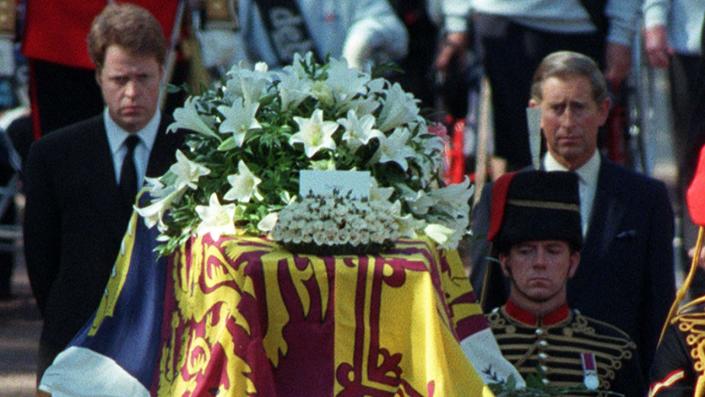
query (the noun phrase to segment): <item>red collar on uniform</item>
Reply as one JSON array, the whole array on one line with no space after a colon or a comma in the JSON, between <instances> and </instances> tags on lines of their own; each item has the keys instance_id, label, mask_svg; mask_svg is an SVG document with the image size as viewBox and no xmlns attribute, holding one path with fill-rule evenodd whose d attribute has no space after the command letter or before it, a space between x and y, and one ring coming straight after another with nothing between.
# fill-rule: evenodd
<instances>
[{"instance_id":1,"label":"red collar on uniform","mask_svg":"<svg viewBox=\"0 0 705 397\"><path fill-rule=\"evenodd\" d=\"M508 300L504 307L506 313L513 318L520 322L530 326L550 326L558 323L568 318L570 311L569 306L565 304L542 316L538 316L522 308L515 304L510 300Z\"/></svg>"}]
</instances>

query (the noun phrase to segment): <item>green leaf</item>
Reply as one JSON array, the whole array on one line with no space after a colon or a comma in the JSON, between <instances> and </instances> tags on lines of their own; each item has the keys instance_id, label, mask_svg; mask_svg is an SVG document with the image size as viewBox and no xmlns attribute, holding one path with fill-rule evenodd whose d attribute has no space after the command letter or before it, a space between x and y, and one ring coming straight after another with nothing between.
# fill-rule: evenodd
<instances>
[{"instance_id":1,"label":"green leaf","mask_svg":"<svg viewBox=\"0 0 705 397\"><path fill-rule=\"evenodd\" d=\"M229 151L234 149L238 147L233 136L230 136L230 137L224 140L217 148L218 151Z\"/></svg>"}]
</instances>

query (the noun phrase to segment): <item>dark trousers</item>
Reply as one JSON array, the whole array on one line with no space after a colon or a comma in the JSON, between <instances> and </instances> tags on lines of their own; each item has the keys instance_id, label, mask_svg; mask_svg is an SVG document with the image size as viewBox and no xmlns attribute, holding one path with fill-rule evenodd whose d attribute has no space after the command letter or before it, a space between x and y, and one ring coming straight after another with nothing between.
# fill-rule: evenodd
<instances>
[{"instance_id":1,"label":"dark trousers","mask_svg":"<svg viewBox=\"0 0 705 397\"><path fill-rule=\"evenodd\" d=\"M47 368L51 365L53 361L56 357L65 347L58 347L48 343L40 340L38 349L36 379L37 384L38 386L43 375Z\"/></svg>"},{"instance_id":2,"label":"dark trousers","mask_svg":"<svg viewBox=\"0 0 705 397\"><path fill-rule=\"evenodd\" d=\"M6 299L12 297L12 277L14 269L14 252L0 251L0 299ZM7 224L12 224L16 215L15 206L11 205L0 218L0 223ZM14 241L0 240L1 243L6 244L14 244Z\"/></svg>"},{"instance_id":3,"label":"dark trousers","mask_svg":"<svg viewBox=\"0 0 705 397\"><path fill-rule=\"evenodd\" d=\"M698 158L699 148L695 146L697 138L689 130L690 119L695 108L695 99L698 94L698 75L702 57L694 55L673 54L669 71L673 120L673 137L676 155L679 162L679 169L683 171L681 178L681 183L688 184L695 168Z\"/></svg>"},{"instance_id":4,"label":"dark trousers","mask_svg":"<svg viewBox=\"0 0 705 397\"><path fill-rule=\"evenodd\" d=\"M100 89L96 81L94 70L77 68L34 59L30 59L30 94L34 125L34 136L39 137L57 129L91 117L100 114L104 106Z\"/></svg>"},{"instance_id":5,"label":"dark trousers","mask_svg":"<svg viewBox=\"0 0 705 397\"><path fill-rule=\"evenodd\" d=\"M530 98L530 87L534 72L544 57L553 52L561 50L569 50L582 53L591 57L600 63L604 52L604 41L600 33L576 34L552 33L529 28L516 23L504 17L482 14L477 14L474 19L476 46L479 50L492 91L492 103L494 115L495 155L507 160L509 170L516 170L531 164L531 158L525 110Z\"/></svg>"},{"instance_id":6,"label":"dark trousers","mask_svg":"<svg viewBox=\"0 0 705 397\"><path fill-rule=\"evenodd\" d=\"M0 250L0 299L9 299L12 295L12 278L14 267L15 258L14 251L11 247L16 243L11 240L0 239L0 244L5 244L9 246L7 249ZM9 156L8 151L4 151L0 162L0 187L9 183L15 172L6 156ZM0 224L7 225L15 224L16 210L14 203L14 199L10 198L10 204L0 216Z\"/></svg>"}]
</instances>

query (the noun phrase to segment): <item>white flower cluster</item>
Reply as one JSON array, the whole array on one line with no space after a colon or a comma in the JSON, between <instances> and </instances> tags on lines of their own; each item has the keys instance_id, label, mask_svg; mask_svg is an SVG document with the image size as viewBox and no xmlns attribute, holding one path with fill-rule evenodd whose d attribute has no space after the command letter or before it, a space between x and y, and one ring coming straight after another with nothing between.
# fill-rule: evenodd
<instances>
[{"instance_id":1,"label":"white flower cluster","mask_svg":"<svg viewBox=\"0 0 705 397\"><path fill-rule=\"evenodd\" d=\"M232 68L225 78L200 95L188 97L183 107L176 109L169 130L186 130L186 147L176 155L176 162L163 176L147 180L149 200L136 208L148 226L157 226L164 245L159 249L162 254L171 253L194 234L264 235L271 232L281 211L297 198L300 170L368 170L382 200L392 206L401 235L407 237L428 236L444 248L455 248L468 229L470 208L469 202L473 189L468 180L458 185L444 186L442 175L444 131L440 133L419 114L418 101L398 84L351 69L344 59L331 59L322 65L315 62L310 53L280 70L271 71L262 62L250 68L239 65ZM355 241L367 237L374 241L380 232L366 225L361 235L353 232L354 226L339 227L338 235ZM314 224L322 230L317 234L331 234L332 225Z\"/></svg>"},{"instance_id":2,"label":"white flower cluster","mask_svg":"<svg viewBox=\"0 0 705 397\"><path fill-rule=\"evenodd\" d=\"M401 236L400 220L394 216L393 206L387 200L367 200L353 199L337 194L329 196L310 195L299 201L291 203L279 213L278 220L272 232L272 238L276 241L286 244L308 244L312 243L318 246L329 246L340 245L363 246L373 243L398 240Z\"/></svg>"}]
</instances>

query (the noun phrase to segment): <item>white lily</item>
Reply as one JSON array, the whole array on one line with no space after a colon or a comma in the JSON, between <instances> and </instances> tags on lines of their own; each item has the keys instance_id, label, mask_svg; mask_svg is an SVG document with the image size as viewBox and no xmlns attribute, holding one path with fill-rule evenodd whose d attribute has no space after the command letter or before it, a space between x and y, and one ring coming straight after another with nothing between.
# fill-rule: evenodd
<instances>
[{"instance_id":1,"label":"white lily","mask_svg":"<svg viewBox=\"0 0 705 397\"><path fill-rule=\"evenodd\" d=\"M268 233L272 231L278 220L279 212L276 212L267 214L258 224L257 227L261 232Z\"/></svg>"},{"instance_id":2,"label":"white lily","mask_svg":"<svg viewBox=\"0 0 705 397\"><path fill-rule=\"evenodd\" d=\"M174 182L176 190L182 190L188 187L189 188L195 190L198 188L197 182L200 177L210 174L210 169L200 164L190 160L186 156L182 151L177 149L176 154L177 162L173 164L169 169L170 172L175 175L176 181Z\"/></svg>"},{"instance_id":3,"label":"white lily","mask_svg":"<svg viewBox=\"0 0 705 397\"><path fill-rule=\"evenodd\" d=\"M230 175L226 178L232 187L225 195L223 199L241 202L249 202L254 195L258 200L262 200L263 197L256 187L261 183L261 179L256 177L241 159L238 163L238 174Z\"/></svg>"},{"instance_id":4,"label":"white lily","mask_svg":"<svg viewBox=\"0 0 705 397\"><path fill-rule=\"evenodd\" d=\"M427 214L430 208L436 204L436 200L431 196L427 194L424 190L420 190L416 192L415 196L405 195L405 200L407 204L413 213L417 215L423 215Z\"/></svg>"},{"instance_id":5,"label":"white lily","mask_svg":"<svg viewBox=\"0 0 705 397\"><path fill-rule=\"evenodd\" d=\"M416 230L417 230L423 222L414 218L411 214L401 215L401 203L397 200L392 206L390 213L394 216L398 226L400 235L407 238L416 238L417 236Z\"/></svg>"},{"instance_id":6,"label":"white lily","mask_svg":"<svg viewBox=\"0 0 705 397\"><path fill-rule=\"evenodd\" d=\"M378 128L385 132L404 124L414 122L417 117L419 109L415 99L411 94L405 92L398 83L394 83L386 92L386 96L383 107L378 118Z\"/></svg>"},{"instance_id":7,"label":"white lily","mask_svg":"<svg viewBox=\"0 0 705 397\"><path fill-rule=\"evenodd\" d=\"M332 106L334 103L334 97L332 89L322 81L314 81L311 87L311 95L316 99L323 105L328 106Z\"/></svg>"},{"instance_id":8,"label":"white lily","mask_svg":"<svg viewBox=\"0 0 705 397\"><path fill-rule=\"evenodd\" d=\"M383 139L384 135L382 132L374 128L375 120L374 116L370 114L365 114L362 118L358 118L356 113L352 110L347 112L347 117L338 119L338 123L344 127L345 131L342 137L343 141L349 146L354 153L360 146L368 144L371 138Z\"/></svg>"},{"instance_id":9,"label":"white lily","mask_svg":"<svg viewBox=\"0 0 705 397\"><path fill-rule=\"evenodd\" d=\"M154 200L146 207L141 207L134 206L135 211L143 218L146 226L150 228L158 224L158 229L163 232L167 228L163 221L163 216L171 207L173 203L177 201L183 194L185 190L178 190L173 187L168 187L161 191L162 196Z\"/></svg>"},{"instance_id":10,"label":"white lily","mask_svg":"<svg viewBox=\"0 0 705 397\"><path fill-rule=\"evenodd\" d=\"M225 93L228 98L233 99L240 97L244 98L245 103L257 103L260 99L267 92L267 88L271 83L272 76L267 72L268 68L267 64L262 62L258 62L252 71L241 66L233 67L227 74L230 78L226 83Z\"/></svg>"},{"instance_id":11,"label":"white lily","mask_svg":"<svg viewBox=\"0 0 705 397\"><path fill-rule=\"evenodd\" d=\"M368 90L368 94L373 94L382 93L388 81L383 78L377 78L370 80L367 84Z\"/></svg>"},{"instance_id":12,"label":"white lily","mask_svg":"<svg viewBox=\"0 0 705 397\"><path fill-rule=\"evenodd\" d=\"M382 163L389 162L396 162L405 172L408 167L407 157L415 157L415 152L407 143L411 135L407 128L397 128L390 136L380 140L380 146L379 151L381 155L378 161Z\"/></svg>"},{"instance_id":13,"label":"white lily","mask_svg":"<svg viewBox=\"0 0 705 397\"><path fill-rule=\"evenodd\" d=\"M308 73L306 72L305 65L307 63L311 63L313 60L313 53L307 52L303 57L299 52L295 53L295 54L291 65L283 68L286 71L290 71L300 78L308 78Z\"/></svg>"},{"instance_id":14,"label":"white lily","mask_svg":"<svg viewBox=\"0 0 705 397\"><path fill-rule=\"evenodd\" d=\"M234 224L235 210L235 204L221 205L216 194L214 192L210 197L208 206L201 205L194 207L201 221L197 229L198 236L201 236L210 233L215 240L219 239L222 234L236 234L236 229Z\"/></svg>"},{"instance_id":15,"label":"white lily","mask_svg":"<svg viewBox=\"0 0 705 397\"><path fill-rule=\"evenodd\" d=\"M358 94L364 94L367 90L366 84L370 81L368 76L354 69L348 67L348 62L344 59L331 59L328 68L325 84L330 87L336 100L342 102L350 100L354 96Z\"/></svg>"},{"instance_id":16,"label":"white lily","mask_svg":"<svg viewBox=\"0 0 705 397\"><path fill-rule=\"evenodd\" d=\"M313 82L308 77L305 73L297 70L294 66L286 66L278 76L280 81L277 87L279 92L279 96L281 101L281 110L283 111L296 107L308 97L311 95ZM302 68L299 64L298 68Z\"/></svg>"},{"instance_id":17,"label":"white lily","mask_svg":"<svg viewBox=\"0 0 705 397\"><path fill-rule=\"evenodd\" d=\"M369 197L370 201L388 201L391 196L394 192L394 187L379 187L377 180L373 176L372 183L370 189Z\"/></svg>"},{"instance_id":18,"label":"white lily","mask_svg":"<svg viewBox=\"0 0 705 397\"><path fill-rule=\"evenodd\" d=\"M460 218L454 218L450 219L446 216L441 217L429 216L426 220L428 224L439 224L454 231L453 233L448 235L448 238L446 242L442 247L455 249L463 237L470 232L466 231L469 224L469 217L465 216Z\"/></svg>"},{"instance_id":19,"label":"white lily","mask_svg":"<svg viewBox=\"0 0 705 397\"><path fill-rule=\"evenodd\" d=\"M337 149L333 135L339 126L337 122L323 121L323 111L317 108L309 118L294 117L294 121L299 125L299 131L291 136L289 140L289 144L302 143L307 157L311 158L320 150L326 148L332 150Z\"/></svg>"},{"instance_id":20,"label":"white lily","mask_svg":"<svg viewBox=\"0 0 705 397\"><path fill-rule=\"evenodd\" d=\"M456 232L455 230L445 226L441 224L428 224L424 229L424 233L430 238L435 241L443 248L447 248L453 236Z\"/></svg>"},{"instance_id":21,"label":"white lily","mask_svg":"<svg viewBox=\"0 0 705 397\"><path fill-rule=\"evenodd\" d=\"M382 104L377 100L372 98L356 98L346 103L344 106L341 106L341 110L353 111L357 114L371 114L375 112Z\"/></svg>"},{"instance_id":22,"label":"white lily","mask_svg":"<svg viewBox=\"0 0 705 397\"><path fill-rule=\"evenodd\" d=\"M243 104L243 99L239 98L233 102L232 106L220 106L216 109L225 117L219 128L219 133L232 133L234 138L236 147L241 147L247 132L252 129L262 128L260 124L255 117L257 111L260 103L255 102Z\"/></svg>"},{"instance_id":23,"label":"white lily","mask_svg":"<svg viewBox=\"0 0 705 397\"><path fill-rule=\"evenodd\" d=\"M154 200L156 198L161 198L167 195L173 188L172 186L168 187L161 181L161 178L164 177L168 178L170 175L168 171L166 174L161 177L155 178L145 176L144 181L146 186L145 187L146 190Z\"/></svg>"},{"instance_id":24,"label":"white lily","mask_svg":"<svg viewBox=\"0 0 705 397\"><path fill-rule=\"evenodd\" d=\"M197 108L197 101L193 96L186 99L183 107L175 109L173 116L175 121L170 124L167 130L170 131L175 131L179 129L185 129L190 130L219 139L218 135L213 130L201 117Z\"/></svg>"},{"instance_id":25,"label":"white lily","mask_svg":"<svg viewBox=\"0 0 705 397\"><path fill-rule=\"evenodd\" d=\"M466 176L462 183L451 184L441 188L433 190L428 194L434 198L437 203L448 203L450 207L454 208L469 207L469 201L474 193L474 185L471 185L469 180Z\"/></svg>"}]
</instances>

